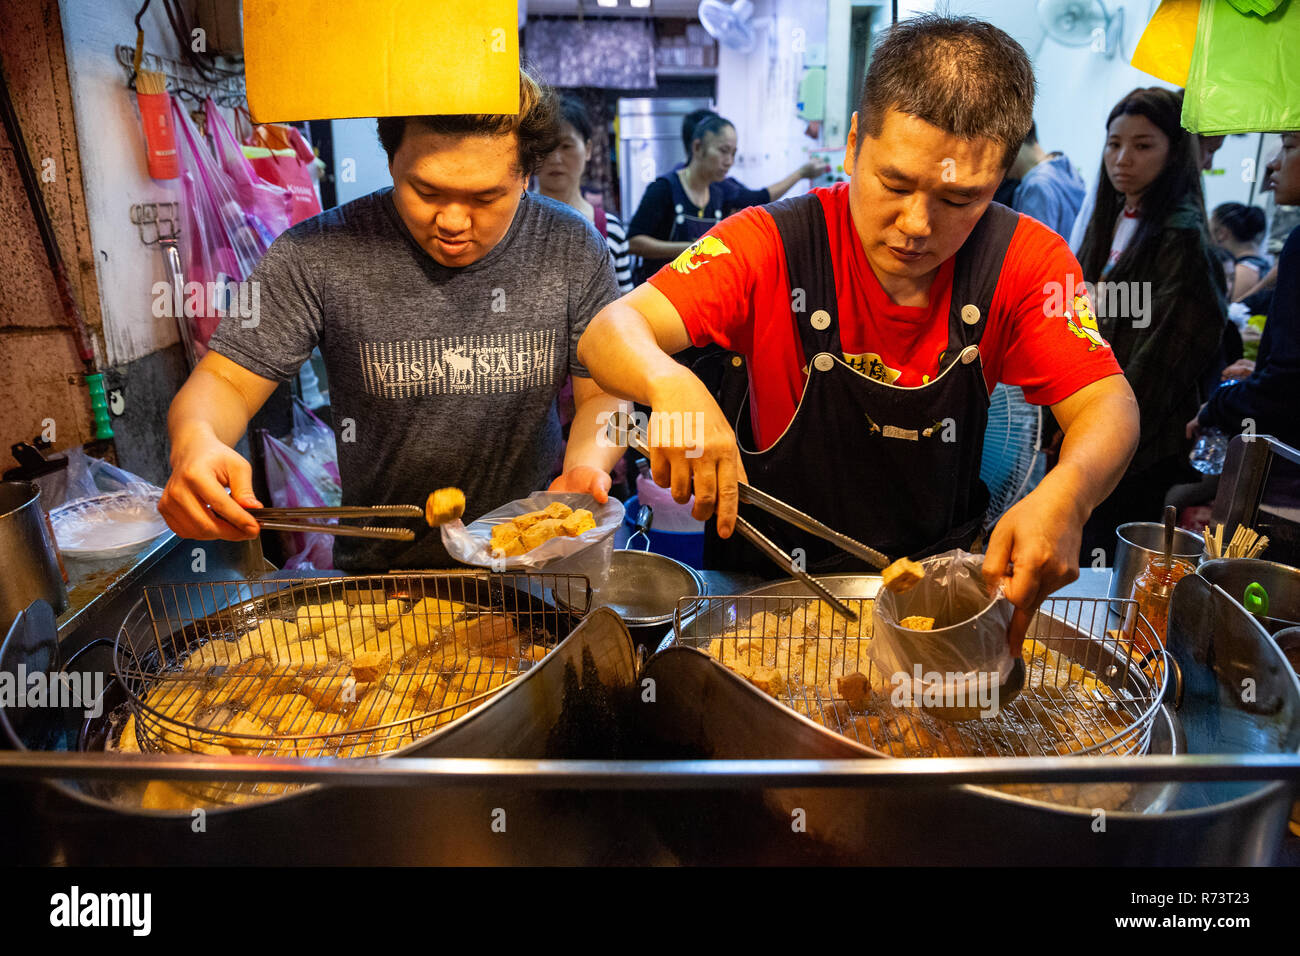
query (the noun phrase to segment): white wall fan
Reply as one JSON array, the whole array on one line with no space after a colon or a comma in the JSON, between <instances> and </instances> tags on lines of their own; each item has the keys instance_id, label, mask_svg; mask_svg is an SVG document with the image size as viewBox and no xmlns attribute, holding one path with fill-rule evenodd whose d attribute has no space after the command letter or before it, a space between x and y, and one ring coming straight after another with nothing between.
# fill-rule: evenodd
<instances>
[{"instance_id":1,"label":"white wall fan","mask_svg":"<svg viewBox=\"0 0 1300 956\"><path fill-rule=\"evenodd\" d=\"M752 0L735 0L731 4L720 0L701 0L697 13L698 19L708 33L722 45L742 53L752 53L757 43L757 33L751 20L754 10Z\"/></svg>"},{"instance_id":2,"label":"white wall fan","mask_svg":"<svg viewBox=\"0 0 1300 956\"><path fill-rule=\"evenodd\" d=\"M1091 46L1094 51L1103 53L1107 59L1113 59L1120 47L1123 36L1124 9L1118 6L1112 13L1101 0L1038 0L1036 9L1038 18L1048 37L1063 45L1077 47Z\"/></svg>"}]
</instances>

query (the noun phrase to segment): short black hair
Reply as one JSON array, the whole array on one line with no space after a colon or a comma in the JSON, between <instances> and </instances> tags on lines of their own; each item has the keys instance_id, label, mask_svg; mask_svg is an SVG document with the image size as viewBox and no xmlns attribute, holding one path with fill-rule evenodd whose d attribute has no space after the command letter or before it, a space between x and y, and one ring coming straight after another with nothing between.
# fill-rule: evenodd
<instances>
[{"instance_id":1,"label":"short black hair","mask_svg":"<svg viewBox=\"0 0 1300 956\"><path fill-rule=\"evenodd\" d=\"M879 137L886 113L892 109L914 116L961 139L988 138L1004 146L1003 167L1009 168L1033 123L1035 84L1032 63L1024 48L1003 30L976 18L924 14L900 21L888 30L872 53L858 107L859 148L863 134Z\"/></svg>"},{"instance_id":2,"label":"short black hair","mask_svg":"<svg viewBox=\"0 0 1300 956\"><path fill-rule=\"evenodd\" d=\"M682 140L686 156L688 161L692 154L692 144L695 137L695 129L698 124L707 118L720 116L716 112L710 109L697 109L684 116L681 130Z\"/></svg>"},{"instance_id":3,"label":"short black hair","mask_svg":"<svg viewBox=\"0 0 1300 956\"><path fill-rule=\"evenodd\" d=\"M590 141L592 136L592 126L586 110L583 104L573 96L565 94L560 97L559 105L561 122L565 122L572 126L585 143Z\"/></svg>"},{"instance_id":4,"label":"short black hair","mask_svg":"<svg viewBox=\"0 0 1300 956\"><path fill-rule=\"evenodd\" d=\"M1264 232L1267 222L1265 212L1261 207L1234 202L1227 202L1215 207L1211 218L1226 228L1238 242L1247 242L1256 239Z\"/></svg>"},{"instance_id":5,"label":"short black hair","mask_svg":"<svg viewBox=\"0 0 1300 956\"><path fill-rule=\"evenodd\" d=\"M519 109L518 114L461 114L382 117L377 120L377 134L391 165L409 123L415 123L439 134L469 136L474 135L497 136L513 133L517 136L518 164L523 175L530 176L538 169L548 154L559 145L559 104L555 92L526 69L521 67Z\"/></svg>"},{"instance_id":6,"label":"short black hair","mask_svg":"<svg viewBox=\"0 0 1300 956\"><path fill-rule=\"evenodd\" d=\"M734 127L730 121L715 113L711 113L695 125L690 142L688 146L687 157L688 164L693 156L693 146L695 141L702 140L705 135L714 134L719 134L725 129Z\"/></svg>"}]
</instances>

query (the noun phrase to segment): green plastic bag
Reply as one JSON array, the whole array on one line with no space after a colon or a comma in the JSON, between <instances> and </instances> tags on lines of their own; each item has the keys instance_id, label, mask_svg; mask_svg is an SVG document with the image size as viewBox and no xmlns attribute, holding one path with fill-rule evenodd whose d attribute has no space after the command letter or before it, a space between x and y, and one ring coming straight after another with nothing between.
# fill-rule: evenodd
<instances>
[{"instance_id":1,"label":"green plastic bag","mask_svg":"<svg viewBox=\"0 0 1300 956\"><path fill-rule=\"evenodd\" d=\"M1195 44L1183 104L1182 125L1190 131L1209 135L1254 132L1278 132L1300 129L1300 34L1300 1L1288 0L1266 17L1242 13L1227 0L1202 0Z\"/></svg>"}]
</instances>

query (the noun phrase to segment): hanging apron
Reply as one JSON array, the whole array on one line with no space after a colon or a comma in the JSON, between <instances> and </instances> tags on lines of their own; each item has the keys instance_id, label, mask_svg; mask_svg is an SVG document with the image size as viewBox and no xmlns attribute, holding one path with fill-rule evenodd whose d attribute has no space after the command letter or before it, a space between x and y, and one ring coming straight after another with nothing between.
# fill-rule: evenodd
<instances>
[{"instance_id":1,"label":"hanging apron","mask_svg":"<svg viewBox=\"0 0 1300 956\"><path fill-rule=\"evenodd\" d=\"M955 257L947 347L940 358L938 373L928 384L911 388L888 385L856 371L844 361L833 266L822 203L810 194L768 205L782 239L791 287L807 290L806 312L793 313L808 375L800 402L787 428L770 449L754 451L747 390L735 410L722 405L734 427L750 484L892 557L920 557L971 546L981 530L990 495L979 476L989 397L978 350L993 294L1018 214L992 203ZM741 515L793 557L800 548L809 573L872 570L866 563L757 509L742 504ZM781 571L737 533L723 541L713 521L706 523L705 566L775 576ZM722 402L734 401L737 379L744 376L744 357L732 353L727 364L727 380L715 393Z\"/></svg>"}]
</instances>

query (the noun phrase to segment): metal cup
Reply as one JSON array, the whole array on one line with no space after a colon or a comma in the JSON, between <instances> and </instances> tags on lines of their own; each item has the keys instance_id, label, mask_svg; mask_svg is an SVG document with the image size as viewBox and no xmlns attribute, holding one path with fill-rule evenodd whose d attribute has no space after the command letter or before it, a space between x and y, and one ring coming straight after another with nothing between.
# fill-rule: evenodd
<instances>
[{"instance_id":1,"label":"metal cup","mask_svg":"<svg viewBox=\"0 0 1300 956\"><path fill-rule=\"evenodd\" d=\"M1161 522L1129 522L1117 528L1117 542L1108 597L1112 599L1126 599L1132 596L1133 583L1152 557L1163 557L1165 528ZM1173 556L1188 559L1194 566L1204 547L1204 541L1198 536L1183 529L1174 529Z\"/></svg>"},{"instance_id":2,"label":"metal cup","mask_svg":"<svg viewBox=\"0 0 1300 956\"><path fill-rule=\"evenodd\" d=\"M6 630L17 614L38 598L45 599L58 615L68 606L67 593L53 534L40 500L40 490L36 484L26 481L0 482L0 630Z\"/></svg>"}]
</instances>

